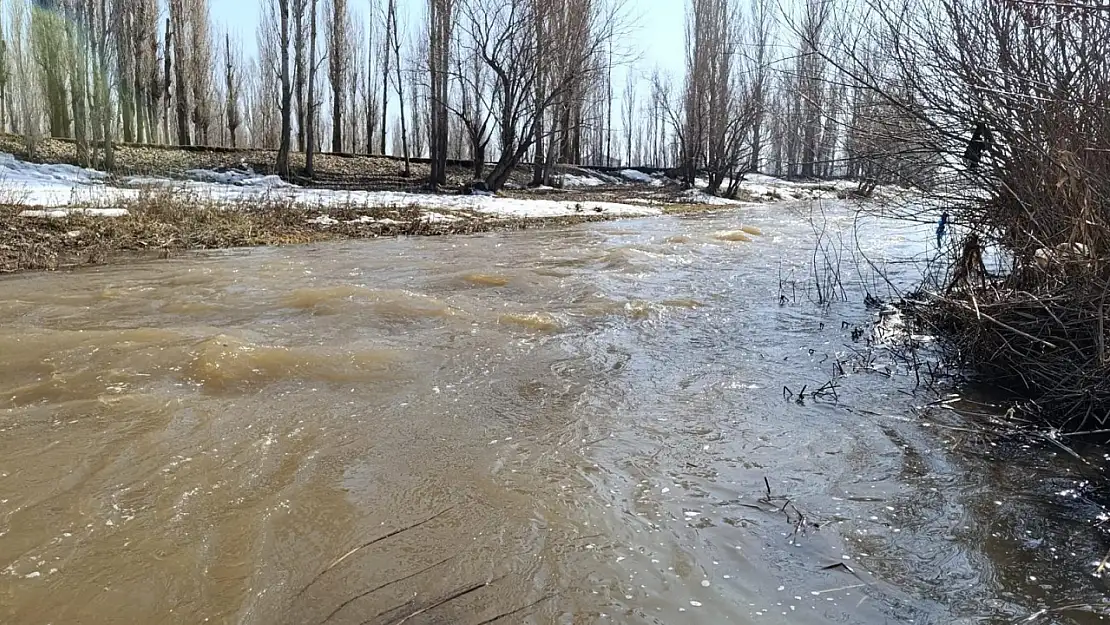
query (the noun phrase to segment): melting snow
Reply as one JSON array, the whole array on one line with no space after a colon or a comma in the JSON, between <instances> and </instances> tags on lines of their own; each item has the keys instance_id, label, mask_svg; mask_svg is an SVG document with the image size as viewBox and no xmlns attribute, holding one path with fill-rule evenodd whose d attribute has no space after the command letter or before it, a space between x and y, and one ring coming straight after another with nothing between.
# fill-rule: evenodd
<instances>
[{"instance_id":1,"label":"melting snow","mask_svg":"<svg viewBox=\"0 0 1110 625\"><path fill-rule=\"evenodd\" d=\"M602 186L607 183L599 178L591 176L582 176L571 174L563 174L561 177L563 186L567 188L590 187Z\"/></svg>"},{"instance_id":2,"label":"melting snow","mask_svg":"<svg viewBox=\"0 0 1110 625\"><path fill-rule=\"evenodd\" d=\"M187 178L200 182L216 183L228 185L268 188L279 188L296 186L284 181L280 177L272 175L264 176L249 170L238 170L218 171L203 169L194 169L184 172Z\"/></svg>"},{"instance_id":3,"label":"melting snow","mask_svg":"<svg viewBox=\"0 0 1110 625\"><path fill-rule=\"evenodd\" d=\"M682 194L682 200L694 204L719 205L735 205L743 203L738 201L711 195L708 194L698 189L690 189Z\"/></svg>"},{"instance_id":4,"label":"melting snow","mask_svg":"<svg viewBox=\"0 0 1110 625\"><path fill-rule=\"evenodd\" d=\"M80 214L88 216L109 217L121 217L126 216L130 213L127 209L119 208L57 208L48 210L25 210L19 213L19 217L34 218L62 218L76 214ZM78 230L77 235L81 234ZM66 233L72 235L72 233Z\"/></svg>"},{"instance_id":5,"label":"melting snow","mask_svg":"<svg viewBox=\"0 0 1110 625\"><path fill-rule=\"evenodd\" d=\"M654 186L662 186L663 182L655 178L650 175L640 171L631 169L627 169L619 172L620 176L633 182L652 184Z\"/></svg>"},{"instance_id":6,"label":"melting snow","mask_svg":"<svg viewBox=\"0 0 1110 625\"><path fill-rule=\"evenodd\" d=\"M424 221L431 223L443 223L459 221L461 218L434 212L427 212L421 219Z\"/></svg>"},{"instance_id":7,"label":"melting snow","mask_svg":"<svg viewBox=\"0 0 1110 625\"><path fill-rule=\"evenodd\" d=\"M180 192L192 202L210 202L248 205L266 202L280 202L324 209L342 207L417 207L430 211L427 218L435 222L458 219L435 211L466 211L491 217L512 218L544 218L572 216L578 213L596 213L611 216L649 216L662 214L660 208L608 202L578 202L465 195L438 195L388 191L349 191L300 187L266 176L241 171L219 172L208 170L193 170L186 173L194 179L183 181L157 177L134 177L123 180L121 187L106 183L107 173L65 165L44 165L19 161L9 154L0 153L0 195L12 202L53 210L24 211L24 217L63 217L75 209L96 216L123 216L128 212L121 208L70 209L75 204L109 205L138 199L144 187L170 188ZM320 217L316 223L331 224L331 218ZM588 184L605 184L600 179L576 176L594 181Z\"/></svg>"},{"instance_id":8,"label":"melting snow","mask_svg":"<svg viewBox=\"0 0 1110 625\"><path fill-rule=\"evenodd\" d=\"M0 153L0 201L44 210L27 210L21 216L51 218L64 217L76 209L87 215L120 217L129 214L124 208L70 208L75 206L116 207L138 199L151 188L170 190L178 197L194 203L219 203L246 209L262 204L288 204L320 209L413 207L427 211L426 220L439 222L459 219L448 214L457 212L499 218L548 218L598 214L614 217L651 216L663 214L661 208L628 202L621 203L509 198L471 195L439 195L389 191L352 191L300 187L271 176L262 176L246 168L223 171L196 169L185 172L186 180L174 180L163 177L129 177L115 182L104 172L67 165L46 165L20 161L10 154ZM741 187L751 192L777 191L780 196L833 197L837 190L853 188L856 183L841 181L819 185L794 183L758 174L748 174ZM561 179L566 187L589 187L626 182L662 185L662 180L636 170L628 169L619 172L619 178L585 170L591 175L564 174ZM724 206L745 203L708 195L700 189L691 189L679 201ZM317 217L314 222L327 225L339 222L330 217ZM365 217L360 222L377 221L384 224L391 222Z\"/></svg>"}]
</instances>

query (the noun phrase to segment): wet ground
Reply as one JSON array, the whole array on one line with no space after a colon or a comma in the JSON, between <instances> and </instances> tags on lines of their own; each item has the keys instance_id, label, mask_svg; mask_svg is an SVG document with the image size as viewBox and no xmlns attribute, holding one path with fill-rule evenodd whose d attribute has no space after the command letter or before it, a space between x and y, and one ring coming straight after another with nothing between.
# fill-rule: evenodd
<instances>
[{"instance_id":1,"label":"wet ground","mask_svg":"<svg viewBox=\"0 0 1110 625\"><path fill-rule=\"evenodd\" d=\"M913 266L883 261L916 255L931 230L868 222L856 238L846 208L830 204L822 249L815 257L812 207L773 205L717 214L588 224L564 229L442 238L418 238L232 252L212 258L0 279L0 621L6 623L461 623L1094 623L1107 588L1094 570L1106 551L1086 480L1107 462L1098 452L1078 460L1060 451L995 448L969 434L976 417L920 409L938 397L920 391L915 374L883 354L860 361L874 312L863 309L863 289L887 295L871 264L884 268L895 285L913 282ZM836 394L811 394L836 379Z\"/></svg>"}]
</instances>

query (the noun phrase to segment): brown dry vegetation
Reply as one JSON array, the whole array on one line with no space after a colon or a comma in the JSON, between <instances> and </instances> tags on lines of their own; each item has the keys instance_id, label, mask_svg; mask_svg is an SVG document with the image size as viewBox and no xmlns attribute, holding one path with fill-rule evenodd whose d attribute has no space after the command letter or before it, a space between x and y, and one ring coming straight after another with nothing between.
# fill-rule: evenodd
<instances>
[{"instance_id":1,"label":"brown dry vegetation","mask_svg":"<svg viewBox=\"0 0 1110 625\"><path fill-rule=\"evenodd\" d=\"M873 88L889 117L926 128L916 144L902 142L902 150L964 161L949 180L938 180L931 198L961 229L947 250L942 274L922 292L924 315L956 356L980 381L1012 392L1051 427L1073 433L1110 428L1110 325L1110 106L1110 58L1105 43L1110 35L1110 10L1088 3L867 0L870 13L857 21L863 32L842 34L843 41L869 41L875 50L884 50L887 75L866 63L866 50L849 50L852 59L843 70ZM982 258L992 251L1002 251L1008 265L989 271ZM903 207L911 216L922 217L920 204Z\"/></svg>"},{"instance_id":2,"label":"brown dry vegetation","mask_svg":"<svg viewBox=\"0 0 1110 625\"><path fill-rule=\"evenodd\" d=\"M329 211L327 215L338 223L314 223L321 214L319 210L278 203L239 210L216 204L196 205L157 195L128 205L129 216L114 218L73 214L63 218L34 218L18 217L22 207L0 206L0 274L34 270L55 270L123 261L135 258L167 258L190 251L262 246L276 246L342 239L365 239L411 235L431 236L568 225L610 219L604 215L593 213L557 218L535 219L506 219L460 214L458 221L430 221L422 219L424 212L417 207L353 207Z\"/></svg>"}]
</instances>

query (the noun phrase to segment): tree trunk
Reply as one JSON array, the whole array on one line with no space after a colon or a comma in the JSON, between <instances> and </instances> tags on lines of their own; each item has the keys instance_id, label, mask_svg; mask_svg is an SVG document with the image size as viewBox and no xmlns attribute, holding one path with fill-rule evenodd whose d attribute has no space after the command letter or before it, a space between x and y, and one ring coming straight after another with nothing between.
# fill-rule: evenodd
<instances>
[{"instance_id":1,"label":"tree trunk","mask_svg":"<svg viewBox=\"0 0 1110 625\"><path fill-rule=\"evenodd\" d=\"M336 92L343 88L341 87L337 89L333 89L332 105L332 127L331 150L334 154L343 152L343 126L342 122L343 112L343 102L336 97Z\"/></svg>"},{"instance_id":2,"label":"tree trunk","mask_svg":"<svg viewBox=\"0 0 1110 625\"><path fill-rule=\"evenodd\" d=\"M386 131L388 122L388 109L391 53L393 38L393 30L390 25L392 19L395 11L395 0L388 0L385 27L386 33L384 67L383 71L382 92L381 140L380 145L382 156L387 153Z\"/></svg>"},{"instance_id":3,"label":"tree trunk","mask_svg":"<svg viewBox=\"0 0 1110 625\"><path fill-rule=\"evenodd\" d=\"M540 13L539 3L534 7L533 25L536 49L536 76L534 92L534 98L535 116L530 130L533 134L533 142L535 146L535 156L533 166L532 186L540 186L546 184L546 169L544 155L544 108L546 72L544 70L545 64L550 61L544 57L545 47L544 35L544 15Z\"/></svg>"},{"instance_id":4,"label":"tree trunk","mask_svg":"<svg viewBox=\"0 0 1110 625\"><path fill-rule=\"evenodd\" d=\"M174 30L172 34L173 46L173 58L174 76L176 91L175 100L177 120L178 145L187 146L191 145L189 118L189 91L186 83L184 43L182 35L184 16L180 14L182 9L180 3L175 3L170 6L175 6L179 9L173 14ZM168 32L167 36L168 40L172 36Z\"/></svg>"},{"instance_id":5,"label":"tree trunk","mask_svg":"<svg viewBox=\"0 0 1110 625\"><path fill-rule=\"evenodd\" d=\"M162 115L164 143L170 143L170 107L172 80L172 45L173 33L171 25L171 20L167 18L165 26L164 65L162 92L162 100L163 108Z\"/></svg>"},{"instance_id":6,"label":"tree trunk","mask_svg":"<svg viewBox=\"0 0 1110 625\"><path fill-rule=\"evenodd\" d=\"M479 139L475 138L472 141L471 152L472 150L473 180L482 180L484 174L484 170L486 147L484 143Z\"/></svg>"},{"instance_id":7,"label":"tree trunk","mask_svg":"<svg viewBox=\"0 0 1110 625\"><path fill-rule=\"evenodd\" d=\"M132 79L135 86L135 96L136 142L141 143L154 143L149 138L149 130L147 124L148 119L146 106L147 96L147 89L142 72L145 56L145 51L137 30L134 36L136 57L132 68L133 74Z\"/></svg>"},{"instance_id":8,"label":"tree trunk","mask_svg":"<svg viewBox=\"0 0 1110 625\"><path fill-rule=\"evenodd\" d=\"M66 23L73 56L70 75L73 116L74 120L74 134L78 164L88 168L91 164L87 132L87 119L88 115L86 105L87 48L83 39L80 35L81 29L73 27L72 20Z\"/></svg>"},{"instance_id":9,"label":"tree trunk","mask_svg":"<svg viewBox=\"0 0 1110 625\"><path fill-rule=\"evenodd\" d=\"M448 145L447 84L447 72L450 60L451 0L430 0L429 13L429 62L431 91L430 98L430 137L431 175L430 184L433 190L447 182L446 167Z\"/></svg>"},{"instance_id":10,"label":"tree trunk","mask_svg":"<svg viewBox=\"0 0 1110 625\"><path fill-rule=\"evenodd\" d=\"M331 148L334 153L343 153L343 117L346 99L346 81L349 59L347 49L348 25L346 0L332 0L331 31L329 46L329 62L330 70L329 74L332 90L332 137Z\"/></svg>"},{"instance_id":11,"label":"tree trunk","mask_svg":"<svg viewBox=\"0 0 1110 625\"><path fill-rule=\"evenodd\" d=\"M373 105L377 93L374 93L372 81L373 75L373 29L371 28L367 46L366 87L366 150L367 155L373 154L374 150L374 134L376 121L376 111Z\"/></svg>"},{"instance_id":12,"label":"tree trunk","mask_svg":"<svg viewBox=\"0 0 1110 625\"><path fill-rule=\"evenodd\" d=\"M311 0L310 32L308 82L308 102L305 157L306 176L312 180L315 176L314 164L315 154L316 99L315 86L316 64L317 14L317 0Z\"/></svg>"},{"instance_id":13,"label":"tree trunk","mask_svg":"<svg viewBox=\"0 0 1110 625\"><path fill-rule=\"evenodd\" d=\"M405 108L405 99L401 85L401 73L399 62L396 68L397 80L397 87L399 106L404 164L404 176L409 177L411 173L408 131L406 123Z\"/></svg>"},{"instance_id":14,"label":"tree trunk","mask_svg":"<svg viewBox=\"0 0 1110 625\"><path fill-rule=\"evenodd\" d=\"M230 48L230 34L226 34L225 39L226 63L226 88L227 92L226 115L231 147L237 148L237 129L241 122L238 109L239 89L238 81L232 59Z\"/></svg>"},{"instance_id":15,"label":"tree trunk","mask_svg":"<svg viewBox=\"0 0 1110 625\"><path fill-rule=\"evenodd\" d=\"M405 101L400 60L401 41L400 43L395 0L390 0L388 17L389 21L388 27L391 31L390 36L392 43L392 49L396 62L394 69L395 75L395 90L397 94L399 103L402 148L404 157L404 176L411 177L411 169L408 134L405 112Z\"/></svg>"},{"instance_id":16,"label":"tree trunk","mask_svg":"<svg viewBox=\"0 0 1110 625\"><path fill-rule=\"evenodd\" d=\"M104 150L104 167L106 171L113 171L115 163L114 144L112 134L112 124L115 117L112 108L109 80L109 56L106 48L108 33L108 9L107 0L100 0L100 16L99 31L94 31L96 39L95 49L98 68L96 80L97 97L100 119L102 145Z\"/></svg>"},{"instance_id":17,"label":"tree trunk","mask_svg":"<svg viewBox=\"0 0 1110 625\"><path fill-rule=\"evenodd\" d=\"M305 54L306 35L303 22L306 3L305 0L295 0L294 9L294 22L296 26L296 31L294 41L295 58L294 65L295 72L294 77L297 120L297 146L300 151L305 151L306 140L305 117L305 85L306 81Z\"/></svg>"},{"instance_id":18,"label":"tree trunk","mask_svg":"<svg viewBox=\"0 0 1110 625\"><path fill-rule=\"evenodd\" d=\"M278 0L280 16L281 76L281 134L276 166L277 174L283 179L288 180L290 176L290 159L292 90L291 86L289 44L290 34L290 21L289 0Z\"/></svg>"},{"instance_id":19,"label":"tree trunk","mask_svg":"<svg viewBox=\"0 0 1110 625\"><path fill-rule=\"evenodd\" d=\"M135 139L134 131L135 123L135 90L132 81L133 75L132 66L136 60L130 48L130 43L132 39L133 17L128 9L116 7L117 16L115 38L118 69L118 96L122 121L123 141L131 144Z\"/></svg>"},{"instance_id":20,"label":"tree trunk","mask_svg":"<svg viewBox=\"0 0 1110 625\"><path fill-rule=\"evenodd\" d=\"M761 137L762 128L763 114L758 112L754 121L752 130L751 153L751 157L749 165L749 170L755 172L760 171L760 163L762 147L762 135Z\"/></svg>"}]
</instances>

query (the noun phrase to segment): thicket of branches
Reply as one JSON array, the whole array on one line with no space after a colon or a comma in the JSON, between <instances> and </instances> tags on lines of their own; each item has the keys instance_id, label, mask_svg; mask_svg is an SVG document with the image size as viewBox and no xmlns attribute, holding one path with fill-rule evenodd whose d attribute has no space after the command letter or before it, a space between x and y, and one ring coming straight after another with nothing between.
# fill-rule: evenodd
<instances>
[{"instance_id":1,"label":"thicket of branches","mask_svg":"<svg viewBox=\"0 0 1110 625\"><path fill-rule=\"evenodd\" d=\"M1001 0L981 3L958 0L869 0L838 39L855 43L825 57L855 83L869 86L852 103L854 124L863 128L869 159L851 166L866 168L899 166L901 177L917 177L927 170L933 210L925 216L933 220L942 209L959 228L947 251L946 275L928 294L929 316L958 355L986 381L1023 394L1056 426L1071 431L1105 428L1110 408L1110 348L1107 344L1110 303L1110 50L1110 7L1078 0ZM983 261L995 254L1004 259L1001 267ZM921 203L906 207L910 214L921 214Z\"/></svg>"},{"instance_id":2,"label":"thicket of branches","mask_svg":"<svg viewBox=\"0 0 1110 625\"><path fill-rule=\"evenodd\" d=\"M646 66L633 46L634 8L624 0L419 0L373 0L355 5L346 0L263 0L263 17L253 41L243 42L212 20L210 0L7 0L0 23L0 130L24 135L30 145L43 136L76 138L83 163L110 166L113 142L252 147L280 150L282 175L302 175L285 165L291 152L327 151L432 158L432 186L445 184L446 159L474 160L474 177L497 189L516 166L531 166L534 184L551 184L558 164L670 167L691 185L696 178L708 178L711 193L730 194L747 170L806 177L865 176L896 182L905 171L888 163L876 168L875 143L857 118L876 105L869 91L825 60L836 49L833 33L838 13L827 0L688 0L685 69L675 76Z\"/></svg>"}]
</instances>

